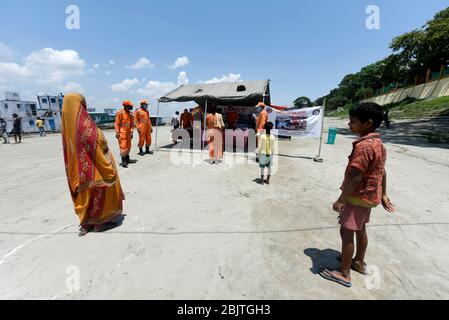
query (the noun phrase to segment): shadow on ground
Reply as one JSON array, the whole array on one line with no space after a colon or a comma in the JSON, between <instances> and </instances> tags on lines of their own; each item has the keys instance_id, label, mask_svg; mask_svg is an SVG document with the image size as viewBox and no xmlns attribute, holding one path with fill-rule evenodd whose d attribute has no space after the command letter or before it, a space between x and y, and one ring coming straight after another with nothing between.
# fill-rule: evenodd
<instances>
[{"instance_id":1,"label":"shadow on ground","mask_svg":"<svg viewBox=\"0 0 449 320\"><path fill-rule=\"evenodd\" d=\"M309 248L303 251L305 255L311 258L312 262L312 266L310 270L314 275L318 274L321 267L325 267L331 269L337 269L340 265L339 261L336 259L340 256L340 252L332 249L328 249L322 250L315 248Z\"/></svg>"},{"instance_id":2,"label":"shadow on ground","mask_svg":"<svg viewBox=\"0 0 449 320\"><path fill-rule=\"evenodd\" d=\"M449 144L445 143L437 144L428 142L426 137L429 133L444 132L449 132L449 118L445 117L435 117L437 118L425 119L398 120L391 124L390 128L381 127L379 130L383 141L387 143L400 144L420 147L435 148L449 149ZM348 127L339 127L338 130L339 134L356 137L349 129Z\"/></svg>"}]
</instances>

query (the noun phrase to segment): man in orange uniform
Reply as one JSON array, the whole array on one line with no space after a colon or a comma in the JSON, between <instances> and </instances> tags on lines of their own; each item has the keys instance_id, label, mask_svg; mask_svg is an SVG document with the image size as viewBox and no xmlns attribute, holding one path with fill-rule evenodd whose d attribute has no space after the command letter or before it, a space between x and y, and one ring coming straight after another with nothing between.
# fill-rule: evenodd
<instances>
[{"instance_id":1,"label":"man in orange uniform","mask_svg":"<svg viewBox=\"0 0 449 320\"><path fill-rule=\"evenodd\" d=\"M180 118L181 126L181 128L188 131L190 136L191 137L192 137L193 131L192 132L193 124L193 116L186 108Z\"/></svg>"},{"instance_id":2,"label":"man in orange uniform","mask_svg":"<svg viewBox=\"0 0 449 320\"><path fill-rule=\"evenodd\" d=\"M116 138L118 139L120 148L120 154L122 159L121 166L127 168L129 164L136 163L136 160L131 160L129 155L131 148L131 142L133 137L134 123L134 116L131 110L133 109L133 105L128 99L122 103L124 108L117 113L116 118L115 124Z\"/></svg>"},{"instance_id":3,"label":"man in orange uniform","mask_svg":"<svg viewBox=\"0 0 449 320\"><path fill-rule=\"evenodd\" d=\"M150 116L148 110L148 100L144 100L140 103L141 107L136 110L135 114L136 124L139 135L139 144L138 142L139 151L138 155L143 156L146 154L153 154L153 152L149 150L152 143L151 135L153 131ZM145 143L146 150L144 153L143 148Z\"/></svg>"},{"instance_id":4,"label":"man in orange uniform","mask_svg":"<svg viewBox=\"0 0 449 320\"><path fill-rule=\"evenodd\" d=\"M265 103L261 102L255 107L259 110L261 110L256 120L256 145L258 148L259 137L263 134L265 130L265 126L268 120L268 112L267 114ZM258 155L256 151L256 162L258 162Z\"/></svg>"}]
</instances>

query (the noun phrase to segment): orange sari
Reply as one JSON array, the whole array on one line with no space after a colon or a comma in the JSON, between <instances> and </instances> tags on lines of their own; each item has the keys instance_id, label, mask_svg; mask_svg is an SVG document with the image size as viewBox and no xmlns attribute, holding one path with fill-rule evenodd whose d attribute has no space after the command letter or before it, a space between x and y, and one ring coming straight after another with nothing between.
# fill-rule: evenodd
<instances>
[{"instance_id":1,"label":"orange sari","mask_svg":"<svg viewBox=\"0 0 449 320\"><path fill-rule=\"evenodd\" d=\"M207 134L209 150L209 156L211 160L223 159L223 150L222 141L216 141L216 138L221 137L222 140L222 129L216 127L217 119L216 115L208 114L206 118Z\"/></svg>"},{"instance_id":2,"label":"orange sari","mask_svg":"<svg viewBox=\"0 0 449 320\"><path fill-rule=\"evenodd\" d=\"M78 94L69 94L64 97L62 112L62 133L65 167L70 191L76 213L80 220L80 226L89 227L103 224L112 220L122 213L122 202L125 198L120 183L115 161L102 131L97 128L95 123L88 114L84 97Z\"/></svg>"}]
</instances>

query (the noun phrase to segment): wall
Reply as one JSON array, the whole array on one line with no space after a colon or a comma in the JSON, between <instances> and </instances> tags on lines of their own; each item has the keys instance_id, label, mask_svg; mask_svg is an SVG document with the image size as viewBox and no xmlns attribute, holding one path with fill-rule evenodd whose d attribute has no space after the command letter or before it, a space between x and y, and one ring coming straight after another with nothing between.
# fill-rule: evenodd
<instances>
[{"instance_id":1,"label":"wall","mask_svg":"<svg viewBox=\"0 0 449 320\"><path fill-rule=\"evenodd\" d=\"M442 79L433 81L415 86L401 89L390 93L362 100L362 102L374 102L383 105L400 102L401 101L408 97L412 97L418 99L423 99L436 98L444 96L449 96L449 77L447 77Z\"/></svg>"}]
</instances>

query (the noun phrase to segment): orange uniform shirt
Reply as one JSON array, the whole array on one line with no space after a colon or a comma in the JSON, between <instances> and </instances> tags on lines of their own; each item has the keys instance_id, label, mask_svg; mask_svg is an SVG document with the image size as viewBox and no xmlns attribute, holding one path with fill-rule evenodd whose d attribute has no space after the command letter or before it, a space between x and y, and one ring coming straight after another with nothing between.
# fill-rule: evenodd
<instances>
[{"instance_id":1,"label":"orange uniform shirt","mask_svg":"<svg viewBox=\"0 0 449 320\"><path fill-rule=\"evenodd\" d=\"M260 132L261 131L265 129L265 126L268 120L268 114L266 110L264 109L259 115L257 118L256 125L256 130Z\"/></svg>"},{"instance_id":2,"label":"orange uniform shirt","mask_svg":"<svg viewBox=\"0 0 449 320\"><path fill-rule=\"evenodd\" d=\"M135 112L135 116L136 124L137 128L142 131L147 130L149 129L151 132L152 127L150 115L148 110L145 110L141 108L140 108Z\"/></svg>"}]
</instances>

